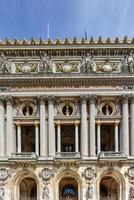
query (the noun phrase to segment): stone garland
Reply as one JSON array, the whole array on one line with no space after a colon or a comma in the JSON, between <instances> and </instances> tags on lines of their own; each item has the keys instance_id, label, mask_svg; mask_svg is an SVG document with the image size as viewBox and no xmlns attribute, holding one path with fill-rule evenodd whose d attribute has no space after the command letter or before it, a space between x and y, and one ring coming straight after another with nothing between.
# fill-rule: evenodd
<instances>
[{"instance_id":1,"label":"stone garland","mask_svg":"<svg viewBox=\"0 0 134 200\"><path fill-rule=\"evenodd\" d=\"M5 190L4 186L7 184L6 181L8 178L9 177L11 176L8 171L7 169L3 168L1 168L0 171L0 200L4 200L5 194Z\"/></svg>"},{"instance_id":2,"label":"stone garland","mask_svg":"<svg viewBox=\"0 0 134 200\"><path fill-rule=\"evenodd\" d=\"M89 167L90 168L86 168L82 174L82 177L84 177L88 185L87 187L86 194L85 195L87 200L89 200L93 199L93 187L91 181L96 175L95 170L93 168Z\"/></svg>"}]
</instances>

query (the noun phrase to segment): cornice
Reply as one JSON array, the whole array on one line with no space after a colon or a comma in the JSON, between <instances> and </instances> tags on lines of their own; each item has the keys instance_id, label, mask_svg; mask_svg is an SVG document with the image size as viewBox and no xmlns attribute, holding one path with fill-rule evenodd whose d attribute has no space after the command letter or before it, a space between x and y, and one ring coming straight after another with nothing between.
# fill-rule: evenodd
<instances>
[{"instance_id":1,"label":"cornice","mask_svg":"<svg viewBox=\"0 0 134 200\"><path fill-rule=\"evenodd\" d=\"M32 74L27 75L29 74L24 75L19 74L13 75L14 74L0 76L0 83L1 87L31 87L44 86L45 88L49 87L54 88L59 87L57 88L69 87L84 88L92 86L111 86L109 85L116 86L124 86L122 87L128 86L133 87L134 85L134 75L133 73L125 74L110 73L98 74L79 74L60 74L56 73L58 74L41 75L37 74L32 75Z\"/></svg>"}]
</instances>

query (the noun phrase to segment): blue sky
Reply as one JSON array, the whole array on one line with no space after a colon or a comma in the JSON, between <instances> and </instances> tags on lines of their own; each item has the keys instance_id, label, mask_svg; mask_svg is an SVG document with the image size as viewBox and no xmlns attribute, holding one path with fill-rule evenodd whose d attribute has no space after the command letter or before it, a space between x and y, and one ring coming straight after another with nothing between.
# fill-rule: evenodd
<instances>
[{"instance_id":1,"label":"blue sky","mask_svg":"<svg viewBox=\"0 0 134 200\"><path fill-rule=\"evenodd\" d=\"M96 39L100 34L104 38L109 37L113 38L117 36L122 37L127 34L130 38L134 36L134 0L0 0L0 38L4 40L6 37L10 37L12 39L16 37L20 39L24 37L28 39L33 35L37 40L41 37L47 40L47 25L49 21L50 35L53 40L59 37L63 39L67 37L71 39L76 35L79 39L83 37L86 29L88 38L93 35Z\"/></svg>"}]
</instances>

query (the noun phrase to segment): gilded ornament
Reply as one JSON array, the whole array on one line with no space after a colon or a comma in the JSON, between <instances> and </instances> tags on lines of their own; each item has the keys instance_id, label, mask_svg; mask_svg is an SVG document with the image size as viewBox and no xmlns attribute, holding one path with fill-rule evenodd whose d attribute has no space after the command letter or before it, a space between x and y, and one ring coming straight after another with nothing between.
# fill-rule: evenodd
<instances>
[{"instance_id":1,"label":"gilded ornament","mask_svg":"<svg viewBox=\"0 0 134 200\"><path fill-rule=\"evenodd\" d=\"M111 44L111 41L109 37L108 37L106 41L106 44Z\"/></svg>"},{"instance_id":2,"label":"gilded ornament","mask_svg":"<svg viewBox=\"0 0 134 200\"><path fill-rule=\"evenodd\" d=\"M74 45L78 44L77 37L74 37L73 39L73 43Z\"/></svg>"},{"instance_id":3,"label":"gilded ornament","mask_svg":"<svg viewBox=\"0 0 134 200\"><path fill-rule=\"evenodd\" d=\"M50 45L52 44L52 42L51 38L48 38L48 40L47 44Z\"/></svg>"},{"instance_id":4,"label":"gilded ornament","mask_svg":"<svg viewBox=\"0 0 134 200\"><path fill-rule=\"evenodd\" d=\"M69 43L69 39L67 38L65 38L64 44L68 45Z\"/></svg>"},{"instance_id":5,"label":"gilded ornament","mask_svg":"<svg viewBox=\"0 0 134 200\"><path fill-rule=\"evenodd\" d=\"M11 43L10 39L8 38L7 37L5 43L6 41L6 45L10 45Z\"/></svg>"},{"instance_id":6,"label":"gilded ornament","mask_svg":"<svg viewBox=\"0 0 134 200\"><path fill-rule=\"evenodd\" d=\"M128 42L128 37L126 35L123 40L123 44L127 44Z\"/></svg>"},{"instance_id":7,"label":"gilded ornament","mask_svg":"<svg viewBox=\"0 0 134 200\"><path fill-rule=\"evenodd\" d=\"M120 43L119 38L120 37L116 37L115 40L115 44L119 44Z\"/></svg>"},{"instance_id":8,"label":"gilded ornament","mask_svg":"<svg viewBox=\"0 0 134 200\"><path fill-rule=\"evenodd\" d=\"M102 37L103 36L99 36L98 43L99 44L103 44Z\"/></svg>"},{"instance_id":9,"label":"gilded ornament","mask_svg":"<svg viewBox=\"0 0 134 200\"><path fill-rule=\"evenodd\" d=\"M56 43L58 45L62 44L61 43L61 42L60 38L57 38Z\"/></svg>"},{"instance_id":10,"label":"gilded ornament","mask_svg":"<svg viewBox=\"0 0 134 200\"><path fill-rule=\"evenodd\" d=\"M93 35L90 39L89 44L94 44L94 40Z\"/></svg>"}]
</instances>

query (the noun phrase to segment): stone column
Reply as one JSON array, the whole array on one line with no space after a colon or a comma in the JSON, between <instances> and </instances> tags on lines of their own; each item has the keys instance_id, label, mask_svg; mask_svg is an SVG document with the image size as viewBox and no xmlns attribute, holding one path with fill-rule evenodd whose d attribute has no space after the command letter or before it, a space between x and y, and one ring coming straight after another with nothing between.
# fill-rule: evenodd
<instances>
[{"instance_id":1,"label":"stone column","mask_svg":"<svg viewBox=\"0 0 134 200\"><path fill-rule=\"evenodd\" d=\"M122 136L121 134L122 140L122 149L123 153L127 156L129 155L129 126L128 111L128 97L126 94L124 97L123 95L122 110Z\"/></svg>"},{"instance_id":2,"label":"stone column","mask_svg":"<svg viewBox=\"0 0 134 200\"><path fill-rule=\"evenodd\" d=\"M96 156L95 141L95 97L96 96L92 95L90 96L89 97L90 108L90 112L89 127L89 136L90 150L90 156L92 157Z\"/></svg>"},{"instance_id":3,"label":"stone column","mask_svg":"<svg viewBox=\"0 0 134 200\"><path fill-rule=\"evenodd\" d=\"M85 96L81 96L81 138L80 136L81 140L81 156L83 157L87 157L88 155L88 135L87 120L87 97Z\"/></svg>"},{"instance_id":4,"label":"stone column","mask_svg":"<svg viewBox=\"0 0 134 200\"><path fill-rule=\"evenodd\" d=\"M39 122L37 121L36 120L34 124L35 126L35 151L37 156L39 156Z\"/></svg>"},{"instance_id":5,"label":"stone column","mask_svg":"<svg viewBox=\"0 0 134 200\"><path fill-rule=\"evenodd\" d=\"M48 141L46 129L46 113L45 100L46 100L45 96L41 96L39 97L40 105L40 156L45 157L47 157L48 153L48 149L47 148L48 146L47 141Z\"/></svg>"},{"instance_id":6,"label":"stone column","mask_svg":"<svg viewBox=\"0 0 134 200\"><path fill-rule=\"evenodd\" d=\"M118 142L119 144L118 137L118 128L120 121L119 120L115 120L115 152L118 152L119 151Z\"/></svg>"},{"instance_id":7,"label":"stone column","mask_svg":"<svg viewBox=\"0 0 134 200\"><path fill-rule=\"evenodd\" d=\"M100 129L101 121L99 119L97 122L97 154L98 156L101 151L101 140Z\"/></svg>"},{"instance_id":8,"label":"stone column","mask_svg":"<svg viewBox=\"0 0 134 200\"><path fill-rule=\"evenodd\" d=\"M53 96L49 96L48 99L48 125L49 141L49 155L50 157L54 157L55 155L55 132L54 117L54 106L53 104L54 98Z\"/></svg>"},{"instance_id":9,"label":"stone column","mask_svg":"<svg viewBox=\"0 0 134 200\"><path fill-rule=\"evenodd\" d=\"M15 136L13 130L13 100L11 96L8 96L6 99L6 153L8 157L9 155L10 157L11 153L15 152L16 148L15 146L14 148L14 142Z\"/></svg>"},{"instance_id":10,"label":"stone column","mask_svg":"<svg viewBox=\"0 0 134 200\"><path fill-rule=\"evenodd\" d=\"M61 151L61 125L59 120L57 123L57 152L60 153Z\"/></svg>"},{"instance_id":11,"label":"stone column","mask_svg":"<svg viewBox=\"0 0 134 200\"><path fill-rule=\"evenodd\" d=\"M78 135L78 131L79 121L75 121L75 152L79 152L79 140L78 137L79 139Z\"/></svg>"},{"instance_id":12,"label":"stone column","mask_svg":"<svg viewBox=\"0 0 134 200\"><path fill-rule=\"evenodd\" d=\"M17 153L21 153L21 149L22 151L21 146L21 127L19 122L16 123L17 129L17 142L18 144Z\"/></svg>"},{"instance_id":13,"label":"stone column","mask_svg":"<svg viewBox=\"0 0 134 200\"><path fill-rule=\"evenodd\" d=\"M5 154L5 130L4 132L5 126L5 113L4 102L4 98L2 95L0 98L0 156L4 156Z\"/></svg>"},{"instance_id":14,"label":"stone column","mask_svg":"<svg viewBox=\"0 0 134 200\"><path fill-rule=\"evenodd\" d=\"M134 156L134 94L132 97L131 95L130 109L130 148L131 156Z\"/></svg>"}]
</instances>

